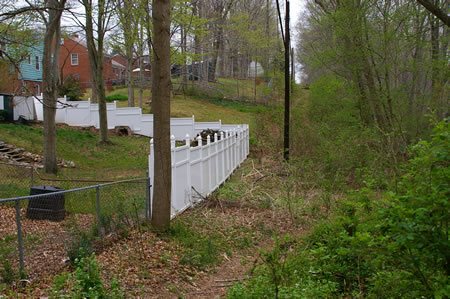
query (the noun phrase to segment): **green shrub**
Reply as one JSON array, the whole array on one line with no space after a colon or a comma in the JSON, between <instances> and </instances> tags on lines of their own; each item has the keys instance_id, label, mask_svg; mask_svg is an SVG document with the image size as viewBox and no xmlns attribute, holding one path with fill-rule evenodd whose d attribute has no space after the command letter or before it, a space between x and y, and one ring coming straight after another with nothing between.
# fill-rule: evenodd
<instances>
[{"instance_id":1,"label":"green shrub","mask_svg":"<svg viewBox=\"0 0 450 299\"><path fill-rule=\"evenodd\" d=\"M0 282L7 284L10 284L21 276L19 272L14 269L12 264L13 256L18 254L16 250L17 242L17 237L14 235L5 235L0 241Z\"/></svg>"},{"instance_id":2,"label":"green shrub","mask_svg":"<svg viewBox=\"0 0 450 299\"><path fill-rule=\"evenodd\" d=\"M113 94L115 95L106 96L106 100L107 102L122 101L128 101L128 97L120 94Z\"/></svg>"},{"instance_id":3,"label":"green shrub","mask_svg":"<svg viewBox=\"0 0 450 299\"><path fill-rule=\"evenodd\" d=\"M437 125L430 142L422 141L412 149L416 156L405 165L403 178L396 187L396 191L387 192L381 196L374 190L366 188L349 193L346 200L340 201L334 218L316 226L311 233L300 241L298 246L288 255L282 256L284 244L278 243L271 253L263 255L263 263L255 269L255 278L231 289L228 295L231 298L288 298L343 297L398 298L446 298L450 296L449 272L450 246L448 239L448 225L450 218L448 197L450 178L450 127L447 120Z\"/></svg>"},{"instance_id":4,"label":"green shrub","mask_svg":"<svg viewBox=\"0 0 450 299\"><path fill-rule=\"evenodd\" d=\"M0 110L0 122L6 122L8 120L9 116L9 114L7 110Z\"/></svg>"},{"instance_id":5,"label":"green shrub","mask_svg":"<svg viewBox=\"0 0 450 299\"><path fill-rule=\"evenodd\" d=\"M59 86L58 91L58 96L62 96L66 95L69 100L74 101L80 101L83 96L83 89L78 79L77 79L73 77L69 77L64 80L63 85Z\"/></svg>"},{"instance_id":6,"label":"green shrub","mask_svg":"<svg viewBox=\"0 0 450 299\"><path fill-rule=\"evenodd\" d=\"M110 284L109 289L106 288L101 279L99 266L94 254L90 255L90 256L75 260L76 270L72 273L64 273L56 277L53 284L52 293L52 298L124 298L118 283L114 279Z\"/></svg>"},{"instance_id":7,"label":"green shrub","mask_svg":"<svg viewBox=\"0 0 450 299\"><path fill-rule=\"evenodd\" d=\"M85 233L83 232L73 240L72 241L67 247L66 252L67 250L67 255L69 259L72 266L75 266L77 261L81 260L83 258L90 256L93 252L93 250L91 246L91 242L90 237Z\"/></svg>"}]
</instances>

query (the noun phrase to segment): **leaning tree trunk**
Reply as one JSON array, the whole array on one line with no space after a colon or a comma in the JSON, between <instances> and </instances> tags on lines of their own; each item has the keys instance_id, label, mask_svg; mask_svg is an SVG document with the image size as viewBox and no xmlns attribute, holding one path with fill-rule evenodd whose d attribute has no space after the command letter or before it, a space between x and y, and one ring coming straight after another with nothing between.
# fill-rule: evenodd
<instances>
[{"instance_id":1,"label":"leaning tree trunk","mask_svg":"<svg viewBox=\"0 0 450 299\"><path fill-rule=\"evenodd\" d=\"M159 230L164 230L168 228L170 223L171 195L171 172L170 127L170 87L171 83L170 78L170 11L171 9L170 0L153 0L153 13L152 13L154 33L153 44L154 55L153 60L153 80L152 84L153 96L152 108L154 116L154 162L155 166L154 177L154 196L152 210L152 225Z\"/></svg>"}]
</instances>

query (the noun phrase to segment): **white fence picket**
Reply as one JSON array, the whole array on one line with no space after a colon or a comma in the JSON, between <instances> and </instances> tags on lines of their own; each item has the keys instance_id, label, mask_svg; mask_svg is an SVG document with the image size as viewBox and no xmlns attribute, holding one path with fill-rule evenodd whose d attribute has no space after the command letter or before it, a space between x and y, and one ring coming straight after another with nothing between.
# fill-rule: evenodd
<instances>
[{"instance_id":1,"label":"white fence picket","mask_svg":"<svg viewBox=\"0 0 450 299\"><path fill-rule=\"evenodd\" d=\"M215 134L212 141L208 135L206 145L202 145L202 140L200 136L197 137L197 146L191 148L189 136L186 136L185 145L179 147L175 147L175 139L172 135L172 177L171 216L172 218L186 209L196 202L209 195L221 185L243 161L247 157L248 153L246 146L246 139L249 137L247 124L234 128L234 131L229 131L225 133L221 132L220 139ZM150 144L149 167L150 176L153 184L154 162L153 138Z\"/></svg>"}]
</instances>

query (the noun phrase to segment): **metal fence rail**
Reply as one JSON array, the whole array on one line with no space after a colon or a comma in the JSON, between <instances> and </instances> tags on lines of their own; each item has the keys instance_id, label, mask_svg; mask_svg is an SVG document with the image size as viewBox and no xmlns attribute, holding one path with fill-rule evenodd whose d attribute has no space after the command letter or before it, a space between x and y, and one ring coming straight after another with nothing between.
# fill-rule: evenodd
<instances>
[{"instance_id":1,"label":"metal fence rail","mask_svg":"<svg viewBox=\"0 0 450 299\"><path fill-rule=\"evenodd\" d=\"M100 248L109 242L126 235L131 228L140 226L142 220L150 217L150 177L98 184L65 190L47 190L51 187L35 187L36 179L33 175L32 167L19 166L0 162L0 280L5 282L25 275L29 281L41 278L45 275L58 274L68 266L68 262L81 254L85 254ZM50 193L29 195L31 186L31 193L54 191Z\"/></svg>"}]
</instances>

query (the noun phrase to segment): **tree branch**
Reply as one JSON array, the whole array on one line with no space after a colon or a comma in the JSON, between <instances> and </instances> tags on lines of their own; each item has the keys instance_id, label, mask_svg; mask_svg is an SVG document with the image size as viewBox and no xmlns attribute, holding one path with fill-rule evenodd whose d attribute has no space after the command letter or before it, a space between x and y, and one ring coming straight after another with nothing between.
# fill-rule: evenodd
<instances>
[{"instance_id":1,"label":"tree branch","mask_svg":"<svg viewBox=\"0 0 450 299\"><path fill-rule=\"evenodd\" d=\"M448 14L447 14L436 5L427 0L417 0L424 8L430 12L435 16L441 20L445 25L450 26L450 18Z\"/></svg>"}]
</instances>

